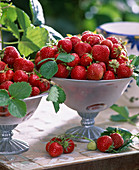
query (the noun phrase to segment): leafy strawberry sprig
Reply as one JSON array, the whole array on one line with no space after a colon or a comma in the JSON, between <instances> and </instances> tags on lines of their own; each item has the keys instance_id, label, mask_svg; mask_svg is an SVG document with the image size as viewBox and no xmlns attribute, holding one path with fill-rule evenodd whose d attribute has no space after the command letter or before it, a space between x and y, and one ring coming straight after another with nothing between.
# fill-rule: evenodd
<instances>
[{"instance_id":1,"label":"leafy strawberry sprig","mask_svg":"<svg viewBox=\"0 0 139 170\"><path fill-rule=\"evenodd\" d=\"M101 132L101 136L107 135L110 136L110 134L114 133L118 133L122 136L124 140L124 144L119 148L118 149L114 149L114 148L112 145L108 150L108 152L115 153L119 153L126 150L130 147L133 142L133 140L135 137L139 138L139 133L135 135L134 135L130 132L127 130L121 128L117 128L109 127L102 133Z\"/></svg>"},{"instance_id":2,"label":"leafy strawberry sprig","mask_svg":"<svg viewBox=\"0 0 139 170\"><path fill-rule=\"evenodd\" d=\"M24 103L23 99L29 97L31 93L31 85L30 87L29 83L23 82L16 82L18 83L14 83L9 86L9 89L10 97L7 91L2 89L0 91L0 106L8 106L8 110L10 113L12 115L19 118L24 117L26 115L27 109L25 102Z\"/></svg>"}]
</instances>

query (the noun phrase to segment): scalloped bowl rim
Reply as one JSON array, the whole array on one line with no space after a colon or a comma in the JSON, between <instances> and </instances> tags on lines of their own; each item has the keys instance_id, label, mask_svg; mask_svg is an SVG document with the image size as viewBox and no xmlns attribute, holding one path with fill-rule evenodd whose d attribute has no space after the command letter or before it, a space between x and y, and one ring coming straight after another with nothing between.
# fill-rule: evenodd
<instances>
[{"instance_id":1,"label":"scalloped bowl rim","mask_svg":"<svg viewBox=\"0 0 139 170\"><path fill-rule=\"evenodd\" d=\"M24 100L25 101L37 98L42 97L43 97L48 94L48 92L44 92L40 94L35 96L28 97L22 100Z\"/></svg>"}]
</instances>

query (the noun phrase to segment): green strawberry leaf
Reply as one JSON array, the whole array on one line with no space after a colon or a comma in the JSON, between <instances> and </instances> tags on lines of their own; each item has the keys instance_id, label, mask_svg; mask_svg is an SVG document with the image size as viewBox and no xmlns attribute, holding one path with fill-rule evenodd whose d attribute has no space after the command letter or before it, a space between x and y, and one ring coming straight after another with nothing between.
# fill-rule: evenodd
<instances>
[{"instance_id":1,"label":"green strawberry leaf","mask_svg":"<svg viewBox=\"0 0 139 170\"><path fill-rule=\"evenodd\" d=\"M134 56L134 57L131 63L132 65L137 66L139 65L139 56Z\"/></svg>"},{"instance_id":2,"label":"green strawberry leaf","mask_svg":"<svg viewBox=\"0 0 139 170\"><path fill-rule=\"evenodd\" d=\"M121 115L119 114L117 115L111 115L111 117L110 117L112 121L119 122L126 122L128 120Z\"/></svg>"},{"instance_id":3,"label":"green strawberry leaf","mask_svg":"<svg viewBox=\"0 0 139 170\"><path fill-rule=\"evenodd\" d=\"M53 105L56 113L59 111L60 107L58 102L53 102Z\"/></svg>"},{"instance_id":4,"label":"green strawberry leaf","mask_svg":"<svg viewBox=\"0 0 139 170\"><path fill-rule=\"evenodd\" d=\"M48 61L49 60L54 61L56 59L54 58L46 58L42 60L37 64L40 64L44 62L44 61Z\"/></svg>"},{"instance_id":5,"label":"green strawberry leaf","mask_svg":"<svg viewBox=\"0 0 139 170\"><path fill-rule=\"evenodd\" d=\"M47 99L47 101L58 102L59 94L57 87L58 86L52 86L49 92Z\"/></svg>"},{"instance_id":6,"label":"green strawberry leaf","mask_svg":"<svg viewBox=\"0 0 139 170\"><path fill-rule=\"evenodd\" d=\"M46 42L47 42L48 34L47 30L43 29L45 28L35 27L30 27L26 29L26 34L23 35L21 40L18 45L18 48L21 54L25 54L23 55L27 56L32 53L39 50L44 46L45 46Z\"/></svg>"},{"instance_id":7,"label":"green strawberry leaf","mask_svg":"<svg viewBox=\"0 0 139 170\"><path fill-rule=\"evenodd\" d=\"M7 26L8 30L12 32L14 36L18 39L20 39L20 34L19 33L17 24L14 23L9 20L7 20L5 25Z\"/></svg>"},{"instance_id":8,"label":"green strawberry leaf","mask_svg":"<svg viewBox=\"0 0 139 170\"><path fill-rule=\"evenodd\" d=\"M60 86L55 86L57 89L59 94L58 99L58 103L64 103L64 102L66 99L66 95L62 88L58 87Z\"/></svg>"},{"instance_id":9,"label":"green strawberry leaf","mask_svg":"<svg viewBox=\"0 0 139 170\"><path fill-rule=\"evenodd\" d=\"M6 90L2 90L1 88L0 93L0 106L4 106L9 104L8 103L10 99L8 92Z\"/></svg>"},{"instance_id":10,"label":"green strawberry leaf","mask_svg":"<svg viewBox=\"0 0 139 170\"><path fill-rule=\"evenodd\" d=\"M60 53L57 58L56 60L60 60L67 63L71 62L76 58L74 56L66 53Z\"/></svg>"},{"instance_id":11,"label":"green strawberry leaf","mask_svg":"<svg viewBox=\"0 0 139 170\"><path fill-rule=\"evenodd\" d=\"M22 30L23 29L25 32L27 28L31 27L31 22L28 15L22 10L18 8L16 8L16 12L18 17L17 18L19 24Z\"/></svg>"},{"instance_id":12,"label":"green strawberry leaf","mask_svg":"<svg viewBox=\"0 0 139 170\"><path fill-rule=\"evenodd\" d=\"M125 118L128 118L129 116L129 112L127 107L125 106L119 106L115 104L110 107L110 108L115 111L119 113L119 114Z\"/></svg>"},{"instance_id":13,"label":"green strawberry leaf","mask_svg":"<svg viewBox=\"0 0 139 170\"><path fill-rule=\"evenodd\" d=\"M40 71L41 75L47 79L49 79L53 77L56 73L58 71L58 67L56 62L54 61L49 61L45 63L40 67Z\"/></svg>"},{"instance_id":14,"label":"green strawberry leaf","mask_svg":"<svg viewBox=\"0 0 139 170\"><path fill-rule=\"evenodd\" d=\"M137 119L139 115L139 113L136 114L128 118L131 119L129 120L133 121Z\"/></svg>"},{"instance_id":15,"label":"green strawberry leaf","mask_svg":"<svg viewBox=\"0 0 139 170\"><path fill-rule=\"evenodd\" d=\"M5 24L6 24L7 19L11 21L12 22L14 22L17 18L16 7L12 6L11 4L5 3L0 3L0 7L1 7L2 14L0 18L0 24L4 25Z\"/></svg>"},{"instance_id":16,"label":"green strawberry leaf","mask_svg":"<svg viewBox=\"0 0 139 170\"><path fill-rule=\"evenodd\" d=\"M11 99L9 102L8 109L10 113L14 116L18 118L24 117L25 116L27 111L26 104L25 102L18 99Z\"/></svg>"},{"instance_id":17,"label":"green strawberry leaf","mask_svg":"<svg viewBox=\"0 0 139 170\"><path fill-rule=\"evenodd\" d=\"M16 82L18 83L14 83L9 86L9 92L13 98L19 99L23 99L29 97L31 93L32 88L31 87L29 84L30 83L22 82Z\"/></svg>"}]
</instances>

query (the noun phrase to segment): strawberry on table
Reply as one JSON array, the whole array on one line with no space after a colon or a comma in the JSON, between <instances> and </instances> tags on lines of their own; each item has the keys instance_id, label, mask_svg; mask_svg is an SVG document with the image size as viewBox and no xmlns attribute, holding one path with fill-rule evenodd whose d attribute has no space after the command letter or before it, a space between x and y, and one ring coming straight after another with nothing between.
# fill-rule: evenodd
<instances>
[{"instance_id":1,"label":"strawberry on table","mask_svg":"<svg viewBox=\"0 0 139 170\"><path fill-rule=\"evenodd\" d=\"M63 145L64 151L65 154L73 152L75 145L72 139L68 138L64 141Z\"/></svg>"},{"instance_id":2,"label":"strawberry on table","mask_svg":"<svg viewBox=\"0 0 139 170\"><path fill-rule=\"evenodd\" d=\"M48 152L51 157L56 157L60 156L63 152L63 149L62 145L57 142L54 142L50 144L49 147Z\"/></svg>"},{"instance_id":3,"label":"strawberry on table","mask_svg":"<svg viewBox=\"0 0 139 170\"><path fill-rule=\"evenodd\" d=\"M112 138L114 145L113 143L114 149L117 149L121 147L124 143L124 141L122 137L119 133L113 133L109 136Z\"/></svg>"}]
</instances>

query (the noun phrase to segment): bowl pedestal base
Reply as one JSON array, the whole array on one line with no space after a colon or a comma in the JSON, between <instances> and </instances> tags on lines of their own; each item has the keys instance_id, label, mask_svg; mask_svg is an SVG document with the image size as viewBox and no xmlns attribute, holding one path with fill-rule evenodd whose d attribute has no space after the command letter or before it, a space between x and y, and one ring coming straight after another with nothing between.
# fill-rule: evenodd
<instances>
[{"instance_id":1,"label":"bowl pedestal base","mask_svg":"<svg viewBox=\"0 0 139 170\"><path fill-rule=\"evenodd\" d=\"M81 124L83 126L72 127L74 128L68 129L65 133L70 136L71 136L71 137L74 141L81 142L91 142L88 139L96 140L101 134L101 133L105 130L99 127L95 126L94 125L95 121L94 120L95 117L97 116L98 112L96 113L77 113L82 117Z\"/></svg>"},{"instance_id":2,"label":"bowl pedestal base","mask_svg":"<svg viewBox=\"0 0 139 170\"><path fill-rule=\"evenodd\" d=\"M17 125L0 125L0 155L8 155L19 154L28 150L29 148L28 144L27 144L22 141L16 140L17 139L12 139L13 134L12 131Z\"/></svg>"}]
</instances>

